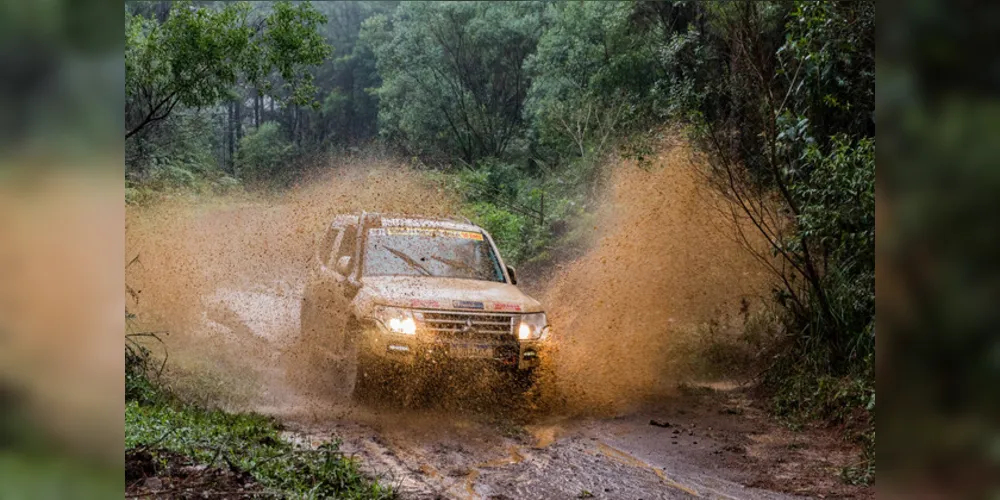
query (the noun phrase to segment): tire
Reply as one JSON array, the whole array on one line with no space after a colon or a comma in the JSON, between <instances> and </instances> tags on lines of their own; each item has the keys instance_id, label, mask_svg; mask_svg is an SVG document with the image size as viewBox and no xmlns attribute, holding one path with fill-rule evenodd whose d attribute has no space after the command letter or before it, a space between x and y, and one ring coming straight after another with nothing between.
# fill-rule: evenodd
<instances>
[{"instance_id":1,"label":"tire","mask_svg":"<svg viewBox=\"0 0 1000 500\"><path fill-rule=\"evenodd\" d=\"M299 391L308 396L339 399L349 397L354 388L355 360L352 352L347 349L339 332L334 332L334 326L324 314L315 307L315 302L305 297L301 303L299 338L292 344L286 357L286 371L290 376L290 380Z\"/></svg>"},{"instance_id":2,"label":"tire","mask_svg":"<svg viewBox=\"0 0 1000 500\"><path fill-rule=\"evenodd\" d=\"M288 380L298 393L309 396L324 396L322 376L322 371L318 368L325 364L325 357L316 348L321 328L316 311L310 300L304 298L301 302L300 311L300 324L299 335L288 347L283 357Z\"/></svg>"},{"instance_id":3,"label":"tire","mask_svg":"<svg viewBox=\"0 0 1000 500\"><path fill-rule=\"evenodd\" d=\"M526 393L534 387L537 377L534 369L523 370L515 369L510 372L510 387L518 394L522 394Z\"/></svg>"},{"instance_id":4,"label":"tire","mask_svg":"<svg viewBox=\"0 0 1000 500\"><path fill-rule=\"evenodd\" d=\"M379 388L381 380L380 373L376 361L372 355L363 349L356 349L355 374L355 381L352 393L352 398L357 401L370 401Z\"/></svg>"}]
</instances>

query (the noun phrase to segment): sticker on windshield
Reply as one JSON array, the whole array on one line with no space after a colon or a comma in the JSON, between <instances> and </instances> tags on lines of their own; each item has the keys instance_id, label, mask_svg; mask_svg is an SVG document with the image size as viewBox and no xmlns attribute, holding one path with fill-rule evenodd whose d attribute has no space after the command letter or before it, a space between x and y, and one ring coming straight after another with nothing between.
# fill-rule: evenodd
<instances>
[{"instance_id":1,"label":"sticker on windshield","mask_svg":"<svg viewBox=\"0 0 1000 500\"><path fill-rule=\"evenodd\" d=\"M432 228L408 227L389 227L387 228L374 228L370 230L371 234L376 235L388 235L395 236L399 235L406 236L424 236L428 235L435 236L456 238L480 241L484 240L483 234L478 232L453 230L448 229Z\"/></svg>"}]
</instances>

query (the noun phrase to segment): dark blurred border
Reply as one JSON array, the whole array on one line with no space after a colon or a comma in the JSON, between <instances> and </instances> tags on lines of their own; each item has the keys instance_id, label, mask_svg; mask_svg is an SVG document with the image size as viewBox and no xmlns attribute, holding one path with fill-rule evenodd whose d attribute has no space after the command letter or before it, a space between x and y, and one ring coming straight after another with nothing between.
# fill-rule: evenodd
<instances>
[{"instance_id":1,"label":"dark blurred border","mask_svg":"<svg viewBox=\"0 0 1000 500\"><path fill-rule=\"evenodd\" d=\"M105 375L117 370L124 319L115 297L120 286L113 277L123 275L118 249L124 242L123 213L112 209L122 205L124 157L123 145L124 63L123 4L110 2L28 1L0 0L0 277L0 498L115 498L124 491L123 459L119 456L125 445L114 437L123 433L124 383Z\"/></svg>"},{"instance_id":2,"label":"dark blurred border","mask_svg":"<svg viewBox=\"0 0 1000 500\"><path fill-rule=\"evenodd\" d=\"M1000 49L1000 2L954 2L919 0L879 2L877 13L877 114L879 142L877 272L877 319L882 335L877 376L883 396L879 468L891 491L928 496L983 497L1000 494L1000 274L998 264L1000 232L995 217L1000 214Z\"/></svg>"},{"instance_id":3,"label":"dark blurred border","mask_svg":"<svg viewBox=\"0 0 1000 500\"><path fill-rule=\"evenodd\" d=\"M77 166L93 162L79 161L98 154L103 160L110 154L123 151L124 59L123 4L110 2L62 1L43 0L27 2L4 0L0 4L0 153L5 168L16 167L27 159L44 160L41 166Z\"/></svg>"}]
</instances>

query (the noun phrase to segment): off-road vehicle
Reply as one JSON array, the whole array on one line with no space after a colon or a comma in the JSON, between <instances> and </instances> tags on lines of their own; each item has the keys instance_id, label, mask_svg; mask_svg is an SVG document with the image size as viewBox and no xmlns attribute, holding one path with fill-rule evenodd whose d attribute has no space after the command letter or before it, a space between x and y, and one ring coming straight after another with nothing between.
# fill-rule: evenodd
<instances>
[{"instance_id":1,"label":"off-road vehicle","mask_svg":"<svg viewBox=\"0 0 1000 500\"><path fill-rule=\"evenodd\" d=\"M515 270L504 263L490 234L466 220L362 213L358 215L337 215L318 243L301 308L303 349L312 349L331 365L329 373L335 375L334 383L357 396L387 383L387 374L421 374L458 364L499 370L527 384L549 336L549 325L540 303L517 289Z\"/></svg>"}]
</instances>

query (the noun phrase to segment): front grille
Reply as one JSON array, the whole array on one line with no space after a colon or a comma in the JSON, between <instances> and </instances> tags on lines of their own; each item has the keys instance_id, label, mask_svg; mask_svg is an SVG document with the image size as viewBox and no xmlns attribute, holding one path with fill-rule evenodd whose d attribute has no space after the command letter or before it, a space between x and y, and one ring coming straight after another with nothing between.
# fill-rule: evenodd
<instances>
[{"instance_id":1,"label":"front grille","mask_svg":"<svg viewBox=\"0 0 1000 500\"><path fill-rule=\"evenodd\" d=\"M418 316L420 329L424 330L440 340L473 340L506 341L514 339L514 316L507 314L492 314L457 312L424 312Z\"/></svg>"}]
</instances>

